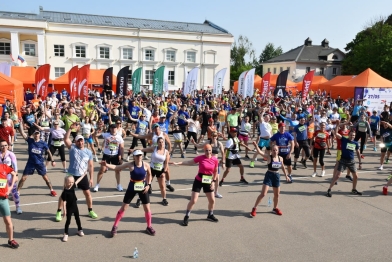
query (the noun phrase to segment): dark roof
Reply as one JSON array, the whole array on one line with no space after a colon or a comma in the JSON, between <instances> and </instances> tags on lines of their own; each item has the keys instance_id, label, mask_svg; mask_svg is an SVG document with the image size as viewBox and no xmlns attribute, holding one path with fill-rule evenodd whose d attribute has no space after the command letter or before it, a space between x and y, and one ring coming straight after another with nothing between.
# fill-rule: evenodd
<instances>
[{"instance_id":1,"label":"dark roof","mask_svg":"<svg viewBox=\"0 0 392 262\"><path fill-rule=\"evenodd\" d=\"M303 62L313 62L323 60L319 57L324 57L335 51L338 51L344 54L345 53L341 52L338 48L325 47L321 45L302 45L300 46L267 61L264 63L284 62L288 61Z\"/></svg>"},{"instance_id":2,"label":"dark roof","mask_svg":"<svg viewBox=\"0 0 392 262\"><path fill-rule=\"evenodd\" d=\"M193 23L181 22L167 21L132 18L108 16L87 14L65 13L66 12L46 11L40 9L39 14L10 12L0 11L0 18L44 21L56 23L72 24L91 25L115 27L134 28L170 31L180 31L213 34L230 34L228 31L220 27L208 20L205 20L204 23Z\"/></svg>"}]
</instances>

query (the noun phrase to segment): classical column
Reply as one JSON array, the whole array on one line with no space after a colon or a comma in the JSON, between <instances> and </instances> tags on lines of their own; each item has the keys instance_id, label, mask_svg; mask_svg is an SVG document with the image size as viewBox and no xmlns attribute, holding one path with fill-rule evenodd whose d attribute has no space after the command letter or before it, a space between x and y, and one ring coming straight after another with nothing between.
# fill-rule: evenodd
<instances>
[{"instance_id":1,"label":"classical column","mask_svg":"<svg viewBox=\"0 0 392 262\"><path fill-rule=\"evenodd\" d=\"M37 35L38 49L38 65L44 65L46 63L45 40L45 34L43 33L38 33Z\"/></svg>"},{"instance_id":2,"label":"classical column","mask_svg":"<svg viewBox=\"0 0 392 262\"><path fill-rule=\"evenodd\" d=\"M10 32L11 36L11 54L12 56L14 61L18 61L18 56L20 52L19 41L19 33L16 31L12 31Z\"/></svg>"}]
</instances>

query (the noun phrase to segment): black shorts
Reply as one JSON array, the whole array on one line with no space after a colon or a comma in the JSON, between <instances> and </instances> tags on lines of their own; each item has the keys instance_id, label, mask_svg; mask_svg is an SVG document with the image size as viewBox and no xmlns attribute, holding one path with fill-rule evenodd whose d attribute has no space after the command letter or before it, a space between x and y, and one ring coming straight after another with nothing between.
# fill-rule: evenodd
<instances>
[{"instance_id":1,"label":"black shorts","mask_svg":"<svg viewBox=\"0 0 392 262\"><path fill-rule=\"evenodd\" d=\"M313 148L313 158L318 158L320 154L320 158L323 158L325 154L325 150L327 149L323 149Z\"/></svg>"},{"instance_id":2,"label":"black shorts","mask_svg":"<svg viewBox=\"0 0 392 262\"><path fill-rule=\"evenodd\" d=\"M205 135L207 132L208 126L202 126L201 129L201 135Z\"/></svg>"},{"instance_id":3,"label":"black shorts","mask_svg":"<svg viewBox=\"0 0 392 262\"><path fill-rule=\"evenodd\" d=\"M384 153L388 151L392 153L392 146L388 146L390 147L383 147L381 148L381 152Z\"/></svg>"},{"instance_id":4,"label":"black shorts","mask_svg":"<svg viewBox=\"0 0 392 262\"><path fill-rule=\"evenodd\" d=\"M286 159L287 155L283 155L279 154L277 155L283 158L283 162L285 166L291 166L292 165L291 161L291 157L290 159Z\"/></svg>"},{"instance_id":5,"label":"black shorts","mask_svg":"<svg viewBox=\"0 0 392 262\"><path fill-rule=\"evenodd\" d=\"M155 170L151 168L151 172L152 176L153 179L155 175L157 178L161 178L164 173L164 172L163 170L159 171Z\"/></svg>"},{"instance_id":6,"label":"black shorts","mask_svg":"<svg viewBox=\"0 0 392 262\"><path fill-rule=\"evenodd\" d=\"M128 189L125 194L123 199L123 203L128 204L130 204L134 197L138 194L139 197L143 205L144 204L148 204L150 203L149 194L147 193L143 193L143 191L134 191L133 189L131 190ZM132 186L133 188L133 184L132 182Z\"/></svg>"},{"instance_id":7,"label":"black shorts","mask_svg":"<svg viewBox=\"0 0 392 262\"><path fill-rule=\"evenodd\" d=\"M377 129L371 129L372 136L377 136Z\"/></svg>"},{"instance_id":8,"label":"black shorts","mask_svg":"<svg viewBox=\"0 0 392 262\"><path fill-rule=\"evenodd\" d=\"M212 185L210 184L204 184L200 181L195 179L192 187L192 192L195 192L200 193L201 189L202 188L203 188L203 192L206 193L214 192L214 190L211 190L210 186Z\"/></svg>"},{"instance_id":9,"label":"black shorts","mask_svg":"<svg viewBox=\"0 0 392 262\"><path fill-rule=\"evenodd\" d=\"M230 168L234 165L240 165L242 164L240 159L238 158L234 159L230 159L226 158L226 160L225 164L226 168Z\"/></svg>"},{"instance_id":10,"label":"black shorts","mask_svg":"<svg viewBox=\"0 0 392 262\"><path fill-rule=\"evenodd\" d=\"M77 184L77 188L78 188L84 191L90 189L89 182L87 175L83 177L81 181ZM73 176L75 181L76 182L80 177L81 176ZM76 186L74 183L74 188L76 188Z\"/></svg>"},{"instance_id":11,"label":"black shorts","mask_svg":"<svg viewBox=\"0 0 392 262\"><path fill-rule=\"evenodd\" d=\"M119 162L119 156L117 155L108 155L104 154L102 159L104 162L105 160L107 164L112 164L117 165L121 164Z\"/></svg>"}]
</instances>

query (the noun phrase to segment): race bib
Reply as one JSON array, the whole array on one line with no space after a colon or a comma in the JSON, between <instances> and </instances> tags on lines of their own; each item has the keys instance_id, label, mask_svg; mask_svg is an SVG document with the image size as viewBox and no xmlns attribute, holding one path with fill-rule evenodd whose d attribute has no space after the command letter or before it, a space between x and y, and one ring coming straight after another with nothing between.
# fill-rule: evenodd
<instances>
[{"instance_id":1,"label":"race bib","mask_svg":"<svg viewBox=\"0 0 392 262\"><path fill-rule=\"evenodd\" d=\"M0 188L6 188L7 184L7 179L0 179Z\"/></svg>"},{"instance_id":2,"label":"race bib","mask_svg":"<svg viewBox=\"0 0 392 262\"><path fill-rule=\"evenodd\" d=\"M302 132L307 128L305 126L301 126L297 128L299 129L298 130L301 132Z\"/></svg>"},{"instance_id":3,"label":"race bib","mask_svg":"<svg viewBox=\"0 0 392 262\"><path fill-rule=\"evenodd\" d=\"M271 165L272 168L281 168L282 165L281 162L272 162Z\"/></svg>"},{"instance_id":4,"label":"race bib","mask_svg":"<svg viewBox=\"0 0 392 262\"><path fill-rule=\"evenodd\" d=\"M282 153L286 153L290 152L290 149L286 147L284 148L279 148L280 152Z\"/></svg>"},{"instance_id":5,"label":"race bib","mask_svg":"<svg viewBox=\"0 0 392 262\"><path fill-rule=\"evenodd\" d=\"M88 139L90 137L90 133L85 133L84 132L83 137Z\"/></svg>"},{"instance_id":6,"label":"race bib","mask_svg":"<svg viewBox=\"0 0 392 262\"><path fill-rule=\"evenodd\" d=\"M144 182L135 182L134 185L134 191L139 191L139 192L144 190Z\"/></svg>"},{"instance_id":7,"label":"race bib","mask_svg":"<svg viewBox=\"0 0 392 262\"><path fill-rule=\"evenodd\" d=\"M41 124L42 127L48 127L49 126L49 122L47 121L42 121Z\"/></svg>"},{"instance_id":8,"label":"race bib","mask_svg":"<svg viewBox=\"0 0 392 262\"><path fill-rule=\"evenodd\" d=\"M153 163L153 170L160 171L163 169L163 163Z\"/></svg>"},{"instance_id":9,"label":"race bib","mask_svg":"<svg viewBox=\"0 0 392 262\"><path fill-rule=\"evenodd\" d=\"M212 182L212 176L204 175L202 177L202 183L205 184L211 184Z\"/></svg>"},{"instance_id":10,"label":"race bib","mask_svg":"<svg viewBox=\"0 0 392 262\"><path fill-rule=\"evenodd\" d=\"M40 149L36 148L32 148L31 152L37 154L42 154L42 151Z\"/></svg>"},{"instance_id":11,"label":"race bib","mask_svg":"<svg viewBox=\"0 0 392 262\"><path fill-rule=\"evenodd\" d=\"M326 137L325 133L319 133L318 132L317 137L321 138L325 138Z\"/></svg>"},{"instance_id":12,"label":"race bib","mask_svg":"<svg viewBox=\"0 0 392 262\"><path fill-rule=\"evenodd\" d=\"M110 151L117 151L118 147L117 144L111 143L110 143L108 147Z\"/></svg>"},{"instance_id":13,"label":"race bib","mask_svg":"<svg viewBox=\"0 0 392 262\"><path fill-rule=\"evenodd\" d=\"M61 146L61 142L63 141L54 141L53 145L57 147L60 146Z\"/></svg>"},{"instance_id":14,"label":"race bib","mask_svg":"<svg viewBox=\"0 0 392 262\"><path fill-rule=\"evenodd\" d=\"M371 119L372 124L373 123L376 123L376 119Z\"/></svg>"},{"instance_id":15,"label":"race bib","mask_svg":"<svg viewBox=\"0 0 392 262\"><path fill-rule=\"evenodd\" d=\"M309 128L308 132L309 130L309 133L314 133L314 128Z\"/></svg>"},{"instance_id":16,"label":"race bib","mask_svg":"<svg viewBox=\"0 0 392 262\"><path fill-rule=\"evenodd\" d=\"M346 147L346 149L354 151L356 147L356 145L354 144L348 143Z\"/></svg>"}]
</instances>

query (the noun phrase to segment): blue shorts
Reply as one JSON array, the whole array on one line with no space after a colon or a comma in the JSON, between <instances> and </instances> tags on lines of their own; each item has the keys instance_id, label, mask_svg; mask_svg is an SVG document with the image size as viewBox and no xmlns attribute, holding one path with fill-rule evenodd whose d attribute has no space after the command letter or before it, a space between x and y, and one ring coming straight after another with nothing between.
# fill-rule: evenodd
<instances>
[{"instance_id":1,"label":"blue shorts","mask_svg":"<svg viewBox=\"0 0 392 262\"><path fill-rule=\"evenodd\" d=\"M263 147L266 147L267 150L270 150L270 141L271 140L267 139L268 140L261 138L259 140L258 146L262 151Z\"/></svg>"},{"instance_id":2,"label":"blue shorts","mask_svg":"<svg viewBox=\"0 0 392 262\"><path fill-rule=\"evenodd\" d=\"M279 173L275 173L273 172L267 171L265 175L265 177L263 181L263 184L268 186L271 187L280 187L280 175Z\"/></svg>"},{"instance_id":3,"label":"blue shorts","mask_svg":"<svg viewBox=\"0 0 392 262\"><path fill-rule=\"evenodd\" d=\"M84 138L85 143L92 144L93 142L93 141L92 137L88 138Z\"/></svg>"},{"instance_id":4,"label":"blue shorts","mask_svg":"<svg viewBox=\"0 0 392 262\"><path fill-rule=\"evenodd\" d=\"M23 172L23 175L33 175L35 170L37 170L37 173L42 176L46 175L47 172L46 167L44 163L36 164L34 164L27 162L26 166Z\"/></svg>"}]
</instances>

